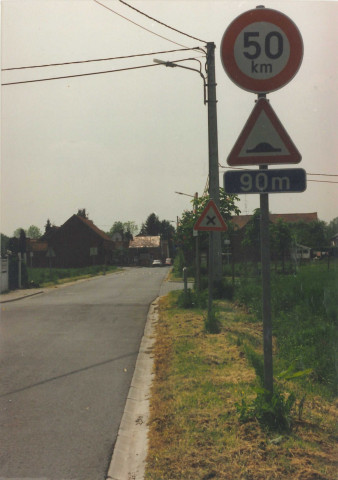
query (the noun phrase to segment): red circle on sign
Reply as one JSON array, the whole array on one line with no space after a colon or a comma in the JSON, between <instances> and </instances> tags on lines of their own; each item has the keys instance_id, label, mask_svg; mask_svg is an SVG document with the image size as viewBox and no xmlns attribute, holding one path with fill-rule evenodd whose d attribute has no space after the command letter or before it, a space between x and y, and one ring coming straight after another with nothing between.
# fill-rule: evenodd
<instances>
[{"instance_id":1,"label":"red circle on sign","mask_svg":"<svg viewBox=\"0 0 338 480\"><path fill-rule=\"evenodd\" d=\"M258 8L246 12L239 16L229 25L223 36L221 44L221 58L223 66L230 79L240 87L246 90L257 93L267 93L279 89L289 82L296 74L301 64L303 56L303 43L301 35L297 27L290 18L278 11L270 9ZM255 78L245 73L240 69L236 60L235 49L235 43L238 37L244 29L255 23L264 22L272 24L281 30L288 40L290 47L289 57L283 69L275 75L269 78L261 79Z\"/></svg>"}]
</instances>

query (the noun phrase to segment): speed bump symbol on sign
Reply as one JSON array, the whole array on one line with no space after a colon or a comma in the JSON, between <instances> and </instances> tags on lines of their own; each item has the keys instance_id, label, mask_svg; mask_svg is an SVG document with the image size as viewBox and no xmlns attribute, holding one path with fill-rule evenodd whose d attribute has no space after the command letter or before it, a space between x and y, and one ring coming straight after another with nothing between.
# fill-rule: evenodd
<instances>
[{"instance_id":1,"label":"speed bump symbol on sign","mask_svg":"<svg viewBox=\"0 0 338 480\"><path fill-rule=\"evenodd\" d=\"M256 103L245 125L227 159L227 163L232 166L247 165L259 165L293 163L299 163L302 157L272 108L268 100L261 98Z\"/></svg>"}]
</instances>

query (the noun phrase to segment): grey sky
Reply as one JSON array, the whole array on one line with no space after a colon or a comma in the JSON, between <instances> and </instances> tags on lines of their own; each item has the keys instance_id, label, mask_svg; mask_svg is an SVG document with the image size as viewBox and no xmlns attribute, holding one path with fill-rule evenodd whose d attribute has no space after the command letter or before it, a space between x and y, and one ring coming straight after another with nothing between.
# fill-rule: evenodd
<instances>
[{"instance_id":1,"label":"grey sky","mask_svg":"<svg viewBox=\"0 0 338 480\"><path fill-rule=\"evenodd\" d=\"M17 227L28 228L32 223L43 229L48 217L56 226L61 224L80 208L87 208L90 218L105 231L116 221L134 220L139 226L151 212L156 212L161 219L175 220L189 205L189 198L173 193L179 191L193 195L195 191L203 194L208 171L207 108L203 103L202 80L197 74L184 70L156 66L139 70L2 87L1 193L1 231L10 236ZM76 61L162 51L182 48L138 27L90 0L3 0L1 4L2 42L2 68ZM302 161L298 166L310 173L338 174L336 155L338 143L336 134L337 98L336 27L338 23L338 3L334 1L270 1L264 6L279 10L289 16L299 28L304 42L304 58L300 70L288 85L268 95L271 104L302 156ZM224 31L235 17L257 5L258 1L170 0L130 0L138 9L186 33L216 44L216 69L218 109L219 162L226 167L226 159L253 108L256 95L240 89L228 78L221 65L219 47ZM270 210L274 213L317 212L321 220L329 221L337 216L337 184L309 182L305 193L270 195ZM200 55L193 52L178 52L139 58L7 72L2 72L2 83L131 67L153 63L153 58L172 60ZM160 35L188 47L204 46L201 42L180 35L138 14L115 0L101 0L110 8ZM259 206L259 195L241 196L240 207L244 215ZM338 181L338 177L320 177L308 176L308 180L325 180ZM222 186L224 169L220 169L220 182ZM195 61L185 65L195 66Z\"/></svg>"}]
</instances>

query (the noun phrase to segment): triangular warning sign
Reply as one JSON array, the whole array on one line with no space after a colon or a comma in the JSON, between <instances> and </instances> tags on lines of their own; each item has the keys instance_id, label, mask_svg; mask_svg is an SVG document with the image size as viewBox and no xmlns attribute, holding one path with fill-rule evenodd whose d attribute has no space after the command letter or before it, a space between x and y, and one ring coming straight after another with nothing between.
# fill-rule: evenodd
<instances>
[{"instance_id":1,"label":"triangular warning sign","mask_svg":"<svg viewBox=\"0 0 338 480\"><path fill-rule=\"evenodd\" d=\"M213 200L209 200L209 201L201 215L194 226L194 230L207 231L227 231L227 226L224 221L216 205Z\"/></svg>"},{"instance_id":2,"label":"triangular warning sign","mask_svg":"<svg viewBox=\"0 0 338 480\"><path fill-rule=\"evenodd\" d=\"M232 166L295 163L299 163L301 159L300 154L269 103L265 98L261 98L257 102L232 150L228 156L227 163Z\"/></svg>"}]
</instances>

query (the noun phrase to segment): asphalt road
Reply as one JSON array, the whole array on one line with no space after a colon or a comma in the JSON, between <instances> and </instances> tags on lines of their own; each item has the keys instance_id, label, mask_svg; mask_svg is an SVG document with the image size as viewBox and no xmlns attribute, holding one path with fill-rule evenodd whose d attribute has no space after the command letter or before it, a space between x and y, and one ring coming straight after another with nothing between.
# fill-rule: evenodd
<instances>
[{"instance_id":1,"label":"asphalt road","mask_svg":"<svg viewBox=\"0 0 338 480\"><path fill-rule=\"evenodd\" d=\"M137 268L126 270L122 273L104 276L60 289L53 290L49 293L1 305L0 356L0 479L79 480L101 480L105 479L123 412L150 304L161 292L161 285L168 272L167 268Z\"/></svg>"}]
</instances>

